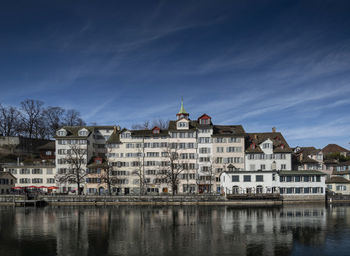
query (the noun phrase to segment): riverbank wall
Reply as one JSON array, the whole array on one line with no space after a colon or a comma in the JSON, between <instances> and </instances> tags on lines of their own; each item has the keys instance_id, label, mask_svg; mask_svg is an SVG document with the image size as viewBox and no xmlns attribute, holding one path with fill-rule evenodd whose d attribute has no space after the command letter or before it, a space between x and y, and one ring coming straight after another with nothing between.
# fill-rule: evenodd
<instances>
[{"instance_id":1,"label":"riverbank wall","mask_svg":"<svg viewBox=\"0 0 350 256\"><path fill-rule=\"evenodd\" d=\"M74 195L38 195L35 200L44 202L49 205L57 205L55 206L64 205L220 205L243 206L280 206L284 204L307 203L307 202L324 203L325 201L325 197L312 197L308 198L292 197L286 198L282 196L278 198L270 198L272 199L248 197L250 198L242 198L228 199L224 196L218 195L197 195L153 196L148 195L146 196L102 196L80 195L82 196ZM16 205L16 201L25 201L26 199L24 195L0 195L0 205Z\"/></svg>"}]
</instances>

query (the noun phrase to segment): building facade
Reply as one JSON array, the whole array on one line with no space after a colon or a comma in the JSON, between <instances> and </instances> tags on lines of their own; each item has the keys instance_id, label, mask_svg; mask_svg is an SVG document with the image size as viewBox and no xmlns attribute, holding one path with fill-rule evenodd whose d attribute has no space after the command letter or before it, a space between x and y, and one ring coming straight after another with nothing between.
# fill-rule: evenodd
<instances>
[{"instance_id":1,"label":"building facade","mask_svg":"<svg viewBox=\"0 0 350 256\"><path fill-rule=\"evenodd\" d=\"M81 168L82 175L81 176L81 186L80 190L84 190L85 186L85 178L87 170L87 163L95 156L105 156L106 152L106 142L114 131L114 126L75 126L73 127L63 127L57 131L55 136L56 142L55 148L56 162L56 169L57 171L56 180L62 180L59 182L60 192L64 193L69 192L77 191L77 184L74 182L66 181L62 182L71 170L75 168L74 163L80 162L79 168Z\"/></svg>"},{"instance_id":2,"label":"building facade","mask_svg":"<svg viewBox=\"0 0 350 256\"><path fill-rule=\"evenodd\" d=\"M275 128L273 128L271 133L248 133L246 137L245 164L245 169L249 171L260 170L264 171L279 170L292 170L291 160L292 156L292 150L280 132L276 132Z\"/></svg>"},{"instance_id":3,"label":"building facade","mask_svg":"<svg viewBox=\"0 0 350 256\"><path fill-rule=\"evenodd\" d=\"M15 185L16 181L16 177L14 177L11 173L0 171L0 194L9 194Z\"/></svg>"},{"instance_id":4,"label":"building facade","mask_svg":"<svg viewBox=\"0 0 350 256\"><path fill-rule=\"evenodd\" d=\"M244 141L245 131L241 125L223 126L213 124L210 116L204 114L195 120L191 120L182 103L180 110L176 115L177 119L169 122L167 129L161 129L157 127L141 130L115 129L106 142L106 158L114 173L117 178L117 183L113 192L120 194L136 194L143 190L148 193L170 193L174 190L178 193L204 193L213 192L220 193L220 174L230 167L241 171L244 167ZM168 180L172 171L172 176L176 176L176 184Z\"/></svg>"},{"instance_id":5,"label":"building facade","mask_svg":"<svg viewBox=\"0 0 350 256\"><path fill-rule=\"evenodd\" d=\"M318 171L242 171L244 172L236 171L231 172L224 172L221 177L221 185L225 194L248 194L271 193L280 193L283 197L284 200L299 200L303 199L308 200L313 200L324 199L326 191L326 174Z\"/></svg>"}]
</instances>

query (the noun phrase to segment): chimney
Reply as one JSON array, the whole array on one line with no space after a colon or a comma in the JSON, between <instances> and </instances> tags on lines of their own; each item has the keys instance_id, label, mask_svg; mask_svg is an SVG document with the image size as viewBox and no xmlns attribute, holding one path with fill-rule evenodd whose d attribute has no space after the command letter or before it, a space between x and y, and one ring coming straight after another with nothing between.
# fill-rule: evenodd
<instances>
[{"instance_id":1,"label":"chimney","mask_svg":"<svg viewBox=\"0 0 350 256\"><path fill-rule=\"evenodd\" d=\"M276 127L272 127L272 132L275 133L276 131Z\"/></svg>"}]
</instances>

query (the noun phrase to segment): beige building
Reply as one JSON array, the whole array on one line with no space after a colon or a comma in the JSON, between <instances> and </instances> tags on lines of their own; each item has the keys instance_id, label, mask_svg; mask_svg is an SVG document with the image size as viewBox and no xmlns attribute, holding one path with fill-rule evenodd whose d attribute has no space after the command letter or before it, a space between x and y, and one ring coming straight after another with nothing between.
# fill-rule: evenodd
<instances>
[{"instance_id":1,"label":"beige building","mask_svg":"<svg viewBox=\"0 0 350 256\"><path fill-rule=\"evenodd\" d=\"M34 186L39 188L40 187L44 188L45 187L50 187L57 186L55 178L56 172L55 167L53 163L42 163L38 164L32 164L28 165L24 164L16 165L6 165L3 167L5 172L11 173L17 180L15 186L20 187L27 187Z\"/></svg>"},{"instance_id":2,"label":"beige building","mask_svg":"<svg viewBox=\"0 0 350 256\"><path fill-rule=\"evenodd\" d=\"M333 176L327 180L326 179L326 183L328 190L339 194L350 195L350 180L340 176Z\"/></svg>"},{"instance_id":3,"label":"beige building","mask_svg":"<svg viewBox=\"0 0 350 256\"><path fill-rule=\"evenodd\" d=\"M116 129L107 141L107 151L106 158L118 180L113 192L120 194L138 194L141 188L148 193L171 193L173 189L178 193L195 193L220 192L220 174L226 168L244 169L244 129L241 125L225 126L213 125L210 116L204 114L195 120L190 120L189 115L181 104L180 112L176 114L177 119L169 122L167 129L156 128L141 130ZM173 170L178 182L174 188L169 180L170 166L176 166ZM97 193L96 187L92 187L87 191L91 193Z\"/></svg>"},{"instance_id":4,"label":"beige building","mask_svg":"<svg viewBox=\"0 0 350 256\"><path fill-rule=\"evenodd\" d=\"M16 177L14 177L11 173L0 171L0 194L8 194L10 193L12 188L15 187Z\"/></svg>"}]
</instances>

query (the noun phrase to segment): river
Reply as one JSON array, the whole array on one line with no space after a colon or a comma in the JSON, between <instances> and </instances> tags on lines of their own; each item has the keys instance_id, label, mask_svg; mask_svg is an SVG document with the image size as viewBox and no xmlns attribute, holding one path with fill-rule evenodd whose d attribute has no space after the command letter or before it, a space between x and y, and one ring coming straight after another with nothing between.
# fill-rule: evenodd
<instances>
[{"instance_id":1,"label":"river","mask_svg":"<svg viewBox=\"0 0 350 256\"><path fill-rule=\"evenodd\" d=\"M270 208L246 208L226 206L148 206L66 207L24 208L0 207L0 255L66 255L168 255L305 255L350 255L350 206L299 205Z\"/></svg>"}]
</instances>

